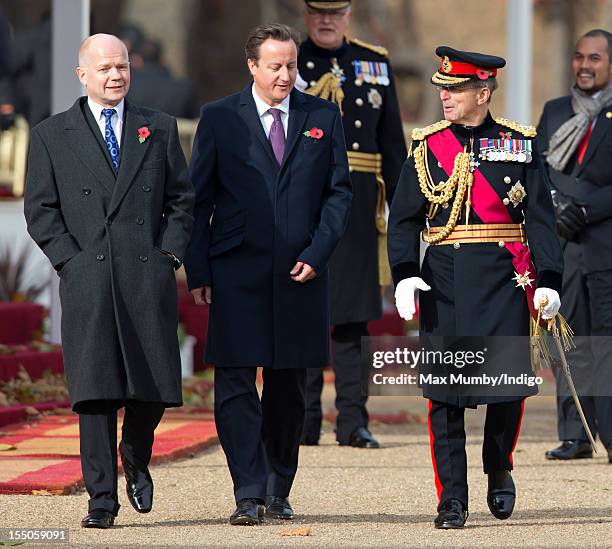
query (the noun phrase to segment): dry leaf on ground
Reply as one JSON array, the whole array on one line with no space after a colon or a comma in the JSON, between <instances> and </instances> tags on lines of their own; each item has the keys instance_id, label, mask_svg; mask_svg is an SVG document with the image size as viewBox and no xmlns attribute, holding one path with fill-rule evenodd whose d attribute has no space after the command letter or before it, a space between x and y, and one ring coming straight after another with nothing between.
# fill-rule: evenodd
<instances>
[{"instance_id":1,"label":"dry leaf on ground","mask_svg":"<svg viewBox=\"0 0 612 549\"><path fill-rule=\"evenodd\" d=\"M285 530L278 532L278 535L283 536L309 536L310 534L310 527L302 527L298 528L286 530Z\"/></svg>"}]
</instances>

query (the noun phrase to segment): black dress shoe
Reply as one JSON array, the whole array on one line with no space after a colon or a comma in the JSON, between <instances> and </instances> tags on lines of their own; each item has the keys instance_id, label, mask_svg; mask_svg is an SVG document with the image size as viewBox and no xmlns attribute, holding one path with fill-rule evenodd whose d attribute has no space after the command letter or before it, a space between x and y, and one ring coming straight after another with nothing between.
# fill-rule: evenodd
<instances>
[{"instance_id":1,"label":"black dress shoe","mask_svg":"<svg viewBox=\"0 0 612 549\"><path fill-rule=\"evenodd\" d=\"M462 502L456 499L450 499L442 505L434 522L435 528L440 529L459 529L463 528L467 519L468 515L467 509Z\"/></svg>"},{"instance_id":2,"label":"black dress shoe","mask_svg":"<svg viewBox=\"0 0 612 549\"><path fill-rule=\"evenodd\" d=\"M128 499L133 508L140 513L147 513L151 511L153 499L153 482L147 467L138 466L127 457L122 450L120 444L120 454L126 480L126 490Z\"/></svg>"},{"instance_id":3,"label":"black dress shoe","mask_svg":"<svg viewBox=\"0 0 612 549\"><path fill-rule=\"evenodd\" d=\"M276 496L267 496L266 503L265 516L269 518L277 519L290 520L294 518L294 512L287 498Z\"/></svg>"},{"instance_id":4,"label":"black dress shoe","mask_svg":"<svg viewBox=\"0 0 612 549\"><path fill-rule=\"evenodd\" d=\"M553 460L566 460L590 458L593 458L593 452L590 443L580 440L566 440L568 441L563 441L561 445L554 449L546 452L545 455L546 459Z\"/></svg>"},{"instance_id":5,"label":"black dress shoe","mask_svg":"<svg viewBox=\"0 0 612 549\"><path fill-rule=\"evenodd\" d=\"M349 441L349 445L353 447L362 448L381 448L378 442L369 431L369 430L364 427L358 427L351 435Z\"/></svg>"},{"instance_id":6,"label":"black dress shoe","mask_svg":"<svg viewBox=\"0 0 612 549\"><path fill-rule=\"evenodd\" d=\"M236 510L234 512L230 517L229 522L233 525L258 525L263 521L264 507L259 499L249 498L245 498L238 501Z\"/></svg>"},{"instance_id":7,"label":"black dress shoe","mask_svg":"<svg viewBox=\"0 0 612 549\"><path fill-rule=\"evenodd\" d=\"M81 526L84 528L92 528L107 529L113 526L115 517L112 513L104 509L94 509L87 514L81 521Z\"/></svg>"},{"instance_id":8,"label":"black dress shoe","mask_svg":"<svg viewBox=\"0 0 612 549\"><path fill-rule=\"evenodd\" d=\"M315 435L307 433L303 433L302 437L300 441L300 445L310 446L314 446L319 445L319 440L320 436L319 434Z\"/></svg>"},{"instance_id":9,"label":"black dress shoe","mask_svg":"<svg viewBox=\"0 0 612 549\"><path fill-rule=\"evenodd\" d=\"M612 464L612 441L608 444L607 449L608 459L610 464Z\"/></svg>"},{"instance_id":10,"label":"black dress shoe","mask_svg":"<svg viewBox=\"0 0 612 549\"><path fill-rule=\"evenodd\" d=\"M490 510L493 515L500 520L504 520L510 517L514 508L516 496L516 489L511 475L509 471L497 471L488 474L488 482L487 503Z\"/></svg>"}]
</instances>

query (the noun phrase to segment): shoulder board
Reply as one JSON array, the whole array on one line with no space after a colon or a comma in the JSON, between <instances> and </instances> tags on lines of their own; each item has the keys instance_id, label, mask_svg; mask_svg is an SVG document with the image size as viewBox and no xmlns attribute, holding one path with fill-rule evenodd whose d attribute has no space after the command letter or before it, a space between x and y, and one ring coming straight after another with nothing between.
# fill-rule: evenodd
<instances>
[{"instance_id":1,"label":"shoulder board","mask_svg":"<svg viewBox=\"0 0 612 549\"><path fill-rule=\"evenodd\" d=\"M414 128L412 131L412 140L422 140L431 135L447 128L451 125L451 122L447 120L442 120L422 128Z\"/></svg>"},{"instance_id":2,"label":"shoulder board","mask_svg":"<svg viewBox=\"0 0 612 549\"><path fill-rule=\"evenodd\" d=\"M385 47L376 45L360 40L356 38L348 38L349 43L357 45L369 50L373 51L378 54L387 57L388 55L388 51Z\"/></svg>"},{"instance_id":3,"label":"shoulder board","mask_svg":"<svg viewBox=\"0 0 612 549\"><path fill-rule=\"evenodd\" d=\"M535 127L530 125L522 125L517 122L500 117L495 117L495 122L503 126L505 126L524 135L526 137L536 137L537 133Z\"/></svg>"}]
</instances>

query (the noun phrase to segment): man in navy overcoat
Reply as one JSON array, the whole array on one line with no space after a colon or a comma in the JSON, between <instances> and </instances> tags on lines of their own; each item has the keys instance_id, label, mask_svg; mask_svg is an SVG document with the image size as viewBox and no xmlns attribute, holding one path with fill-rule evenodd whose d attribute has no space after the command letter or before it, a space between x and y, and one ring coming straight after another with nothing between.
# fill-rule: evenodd
<instances>
[{"instance_id":1,"label":"man in navy overcoat","mask_svg":"<svg viewBox=\"0 0 612 549\"><path fill-rule=\"evenodd\" d=\"M193 147L191 178L196 190L195 226L185 259L189 287L197 303L211 306L205 361L215 366L215 420L233 481L237 508L230 518L231 524L258 524L266 513L267 517L293 519L293 511L287 499L297 470L299 444L305 413L305 368L326 366L329 352L329 259L345 228L352 198L341 115L336 105L293 89L297 73L297 45L300 39L290 27L276 24L257 27L250 34L244 51L253 80L243 91L204 106ZM257 366L263 366L264 389L260 400L255 386Z\"/></svg>"}]
</instances>

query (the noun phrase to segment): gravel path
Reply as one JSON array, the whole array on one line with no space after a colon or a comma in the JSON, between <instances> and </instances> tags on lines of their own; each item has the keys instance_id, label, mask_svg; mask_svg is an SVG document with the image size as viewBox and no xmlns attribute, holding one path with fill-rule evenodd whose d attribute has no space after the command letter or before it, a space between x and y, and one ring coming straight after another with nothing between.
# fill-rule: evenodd
<instances>
[{"instance_id":1,"label":"gravel path","mask_svg":"<svg viewBox=\"0 0 612 549\"><path fill-rule=\"evenodd\" d=\"M156 491L154 510L150 515L137 515L126 500L120 478L122 508L114 529L106 531L80 529L79 522L87 507L87 494L61 497L29 496L0 496L0 527L66 527L70 529L70 546L223 547L456 547L612 547L612 469L602 448L596 459L565 463L545 461L543 452L555 445L555 415L553 398L537 397L528 401L524 423L515 458L518 500L514 515L507 521L498 521L490 515L486 503L486 477L482 472L480 460L483 410L467 412L470 514L466 528L461 531L436 531L432 525L436 503L426 424L371 427L384 446L381 450L365 450L337 447L328 425L320 447L304 447L301 452L301 463L291 499L299 518L292 522L270 521L259 527L231 527L226 520L233 509L231 483L222 451L218 447L195 457L152 468ZM371 408L385 412L402 409L424 413L425 407L422 400L393 397L373 398ZM279 531L310 526L310 535L306 537L282 537Z\"/></svg>"}]
</instances>

